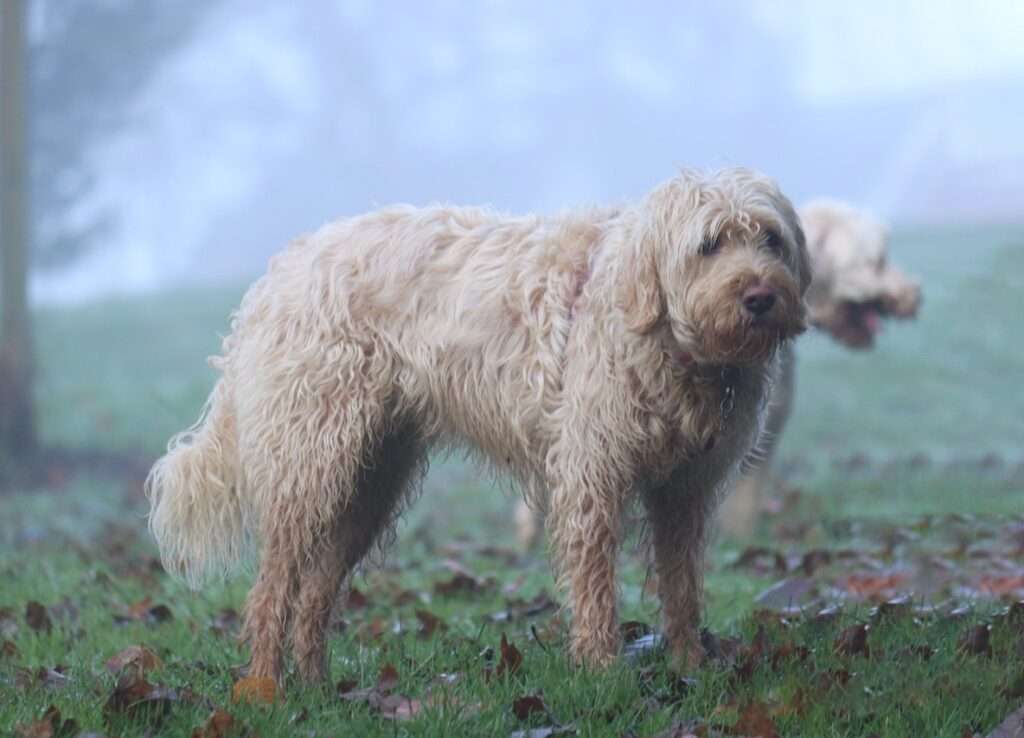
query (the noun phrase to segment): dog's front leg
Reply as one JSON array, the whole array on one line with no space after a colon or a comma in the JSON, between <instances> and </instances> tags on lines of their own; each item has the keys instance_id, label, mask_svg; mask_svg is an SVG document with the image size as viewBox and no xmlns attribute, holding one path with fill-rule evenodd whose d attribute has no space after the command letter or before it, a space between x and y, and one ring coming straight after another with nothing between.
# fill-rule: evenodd
<instances>
[{"instance_id":1,"label":"dog's front leg","mask_svg":"<svg viewBox=\"0 0 1024 738\"><path fill-rule=\"evenodd\" d=\"M573 613L571 654L579 662L594 666L605 666L617 657L619 645L617 606L616 562L619 532L620 489L606 489L579 472L588 467L582 466L575 469L576 473L562 478L553 488L551 509L547 519L555 552L560 586L569 593Z\"/></svg>"},{"instance_id":2,"label":"dog's front leg","mask_svg":"<svg viewBox=\"0 0 1024 738\"><path fill-rule=\"evenodd\" d=\"M645 494L644 499L652 541L658 592L662 607L664 633L677 668L688 669L697 667L704 657L699 638L703 586L702 575L708 509L707 502L698 491L686 489L677 484L669 483Z\"/></svg>"}]
</instances>

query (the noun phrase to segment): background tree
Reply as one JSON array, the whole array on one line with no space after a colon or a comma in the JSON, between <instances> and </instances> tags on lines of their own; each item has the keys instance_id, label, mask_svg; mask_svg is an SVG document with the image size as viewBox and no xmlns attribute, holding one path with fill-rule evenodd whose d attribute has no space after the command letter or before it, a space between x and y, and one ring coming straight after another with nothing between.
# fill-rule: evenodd
<instances>
[{"instance_id":1,"label":"background tree","mask_svg":"<svg viewBox=\"0 0 1024 738\"><path fill-rule=\"evenodd\" d=\"M96 146L133 123L132 105L163 62L192 35L215 2L203 0L140 2L133 0L0 0L2 103L0 110L0 144L3 168L0 189L3 257L2 268L3 312L0 339L0 462L29 453L36 445L31 388L32 369L27 285L30 267L44 269L62 266L95 244L113 222L111 214L102 214L85 223L73 217L73 208L88 194L96 179L89 156Z\"/></svg>"},{"instance_id":2,"label":"background tree","mask_svg":"<svg viewBox=\"0 0 1024 738\"><path fill-rule=\"evenodd\" d=\"M24 0L3 0L0 4L0 234L0 267L2 279L2 322L0 326L0 464L9 456L31 452L36 444L31 401L31 357L27 297L27 281L29 236L27 199L26 92L26 24Z\"/></svg>"}]
</instances>

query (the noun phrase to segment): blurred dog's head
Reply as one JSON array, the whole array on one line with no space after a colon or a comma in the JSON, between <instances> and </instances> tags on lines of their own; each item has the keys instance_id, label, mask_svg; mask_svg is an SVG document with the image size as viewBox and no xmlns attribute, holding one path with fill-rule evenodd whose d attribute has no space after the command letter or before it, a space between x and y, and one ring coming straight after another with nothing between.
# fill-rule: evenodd
<instances>
[{"instance_id":1,"label":"blurred dog's head","mask_svg":"<svg viewBox=\"0 0 1024 738\"><path fill-rule=\"evenodd\" d=\"M791 204L770 179L746 169L728 169L708 176L686 171L656 189L638 207L631 239L634 247L622 269L623 308L628 326L638 332L647 332L666 320L681 352L702 363L751 364L769 359L781 343L805 330L805 310L802 298L811 278L803 232Z\"/></svg>"},{"instance_id":2,"label":"blurred dog's head","mask_svg":"<svg viewBox=\"0 0 1024 738\"><path fill-rule=\"evenodd\" d=\"M922 300L919 285L888 263L888 232L885 226L864 212L838 201L820 200L805 205L799 213L806 236L811 259L813 278L807 297L810 322L816 327L826 330L838 341L851 348L864 349L872 347L886 317L909 319L915 316Z\"/></svg>"}]
</instances>

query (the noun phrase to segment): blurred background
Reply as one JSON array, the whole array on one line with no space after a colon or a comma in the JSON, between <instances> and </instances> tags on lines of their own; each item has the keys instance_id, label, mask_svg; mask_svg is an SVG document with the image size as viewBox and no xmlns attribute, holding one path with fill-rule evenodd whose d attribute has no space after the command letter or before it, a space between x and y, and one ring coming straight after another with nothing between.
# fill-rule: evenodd
<instances>
[{"instance_id":1,"label":"blurred background","mask_svg":"<svg viewBox=\"0 0 1024 738\"><path fill-rule=\"evenodd\" d=\"M1024 332L1019 319L1024 278L1024 5L1013 0L972 3L907 0L850 5L799 0L624 4L611 2L381 3L347 0L282 3L271 0L2 0L3 304L0 483L12 491L67 485L81 467L145 469L172 434L194 420L214 380L203 359L215 351L244 288L290 238L336 218L395 202L489 203L503 210L552 212L571 206L637 197L680 167L754 166L773 175L796 203L827 194L871 210L893 226L891 259L922 281L925 298L919 321L889 326L875 351L853 354L818 334L801 341L797 408L784 440L781 469L793 480L819 479L817 491L892 472L943 477L953 468L1020 487L1024 407ZM460 479L476 480L475 471L445 466Z\"/></svg>"},{"instance_id":2,"label":"blurred background","mask_svg":"<svg viewBox=\"0 0 1024 738\"><path fill-rule=\"evenodd\" d=\"M142 643L159 652L154 679L223 705L246 653L234 640L249 574L193 593L164 573L145 525L144 477L170 437L195 422L216 378L204 359L216 353L243 292L290 239L332 220L394 202L490 204L501 210L546 212L639 197L682 167L750 166L773 175L796 204L825 195L871 211L891 227L890 261L921 282L925 301L916 320L888 323L872 351L849 351L818 330L798 342L796 403L751 532L717 534L706 562L704 623L715 632L762 641L765 610L779 609L788 634L796 607L806 612L812 661L792 660L788 688L772 675L749 682L771 704L795 694L777 733L812 735L980 735L1021 700L1019 626L1001 632L985 612L1024 600L1024 7L1022 0L740 0L627 3L598 0L488 2L327 0L0 0L0 720L0 731L60 708L91 734L139 734L109 721L110 656ZM437 459L388 559L365 573L331 625L333 674L368 684L393 661L426 707L440 678L462 694L410 732L326 691L301 709L244 713L246 734L497 735L521 727L509 706L520 682L489 678L500 633L501 675L507 634L526 653L525 681L582 734L614 735L667 735L668 721L737 706L731 673L714 666L691 680L652 681L649 669L615 682L582 676L562 658L565 622L543 550L517 544L511 498L493 492L491 477L457 457ZM621 615L637 638L658 616L642 547L627 545L621 559ZM872 659L827 666L849 624L864 636L869 613L906 613L912 600L919 608L897 628L871 626ZM182 698L160 734L198 735L211 701ZM964 658L960 629L970 625L972 652L991 658Z\"/></svg>"}]
</instances>

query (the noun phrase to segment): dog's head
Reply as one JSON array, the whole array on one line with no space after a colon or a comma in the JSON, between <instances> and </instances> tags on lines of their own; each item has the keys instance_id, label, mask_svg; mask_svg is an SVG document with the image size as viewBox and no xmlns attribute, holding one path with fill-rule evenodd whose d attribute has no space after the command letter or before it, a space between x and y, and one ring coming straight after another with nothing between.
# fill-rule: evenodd
<instances>
[{"instance_id":1,"label":"dog's head","mask_svg":"<svg viewBox=\"0 0 1024 738\"><path fill-rule=\"evenodd\" d=\"M622 308L629 328L645 333L666 320L680 350L699 362L749 364L768 360L781 343L805 330L805 308L802 298L812 278L803 233L793 207L770 179L746 169L729 169L708 176L686 171L656 189L638 206L621 278Z\"/></svg>"},{"instance_id":2,"label":"dog's head","mask_svg":"<svg viewBox=\"0 0 1024 738\"><path fill-rule=\"evenodd\" d=\"M836 201L822 200L807 204L799 213L806 234L814 278L807 295L809 318L812 325L827 331L838 341L851 348L864 349L872 347L885 317L908 319L915 316L922 300L919 285L888 263L888 232L886 227L866 213Z\"/></svg>"}]
</instances>

